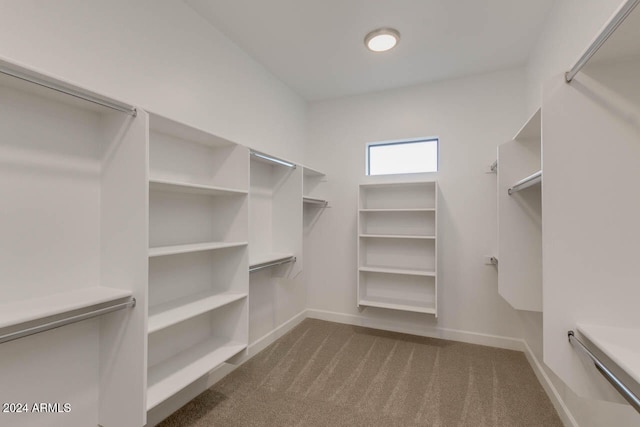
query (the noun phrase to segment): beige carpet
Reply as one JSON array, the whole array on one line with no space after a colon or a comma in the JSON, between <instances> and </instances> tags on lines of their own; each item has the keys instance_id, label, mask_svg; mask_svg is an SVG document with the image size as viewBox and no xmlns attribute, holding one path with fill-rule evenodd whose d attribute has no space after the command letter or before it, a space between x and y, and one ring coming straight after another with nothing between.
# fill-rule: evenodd
<instances>
[{"instance_id":1,"label":"beige carpet","mask_svg":"<svg viewBox=\"0 0 640 427\"><path fill-rule=\"evenodd\" d=\"M473 427L492 426L562 426L560 419L536 378L523 353L455 342L380 331L316 320L307 319L290 332L168 418L160 426L165 427L254 426L465 426Z\"/></svg>"}]
</instances>

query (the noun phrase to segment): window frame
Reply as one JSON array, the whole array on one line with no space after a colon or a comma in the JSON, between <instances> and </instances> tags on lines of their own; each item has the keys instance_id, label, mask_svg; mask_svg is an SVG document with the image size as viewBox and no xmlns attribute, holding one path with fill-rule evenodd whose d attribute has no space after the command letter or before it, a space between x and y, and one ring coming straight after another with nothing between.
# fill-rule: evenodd
<instances>
[{"instance_id":1,"label":"window frame","mask_svg":"<svg viewBox=\"0 0 640 427\"><path fill-rule=\"evenodd\" d=\"M440 155L439 144L439 137L435 136L430 137L410 138L411 139L371 142L366 144L365 152L365 176L383 176L404 175L413 174L436 173L439 171L440 164L439 159ZM379 146L401 145L424 142L435 142L436 144L436 170L429 172L409 172L395 173L371 175L370 170L370 150L372 146L380 147Z\"/></svg>"}]
</instances>

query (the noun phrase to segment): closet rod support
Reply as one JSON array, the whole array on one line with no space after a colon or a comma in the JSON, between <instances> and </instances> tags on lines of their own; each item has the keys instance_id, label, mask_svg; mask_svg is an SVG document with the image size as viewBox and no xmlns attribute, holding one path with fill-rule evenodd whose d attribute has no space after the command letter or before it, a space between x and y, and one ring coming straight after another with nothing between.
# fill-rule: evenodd
<instances>
[{"instance_id":1,"label":"closet rod support","mask_svg":"<svg viewBox=\"0 0 640 427\"><path fill-rule=\"evenodd\" d=\"M126 302L121 303L84 313L53 321L40 325L20 330L6 334L0 336L0 344L53 329L92 318L96 317L129 307L133 308L136 304L135 298L132 298Z\"/></svg>"},{"instance_id":2,"label":"closet rod support","mask_svg":"<svg viewBox=\"0 0 640 427\"><path fill-rule=\"evenodd\" d=\"M582 342L575 337L574 331L569 330L568 333L568 339L571 344L576 343L582 350L592 361L597 369L608 381L627 401L636 411L640 413L640 399L627 387L589 350Z\"/></svg>"},{"instance_id":3,"label":"closet rod support","mask_svg":"<svg viewBox=\"0 0 640 427\"><path fill-rule=\"evenodd\" d=\"M135 107L128 105L94 94L78 89L28 73L8 68L4 66L0 66L0 73L31 83L43 87L77 98L115 110L121 112L125 113L134 117L138 115Z\"/></svg>"},{"instance_id":4,"label":"closet rod support","mask_svg":"<svg viewBox=\"0 0 640 427\"><path fill-rule=\"evenodd\" d=\"M588 62L599 49L608 39L613 33L640 2L640 0L627 0L625 4L622 6L603 30L587 49L571 69L571 70L565 73L565 79L567 83L570 83L577 74Z\"/></svg>"}]
</instances>

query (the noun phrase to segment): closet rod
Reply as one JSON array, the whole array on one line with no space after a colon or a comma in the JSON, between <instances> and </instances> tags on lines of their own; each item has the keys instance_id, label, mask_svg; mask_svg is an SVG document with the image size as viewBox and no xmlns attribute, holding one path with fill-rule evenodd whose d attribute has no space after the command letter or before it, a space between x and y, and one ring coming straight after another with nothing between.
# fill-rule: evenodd
<instances>
[{"instance_id":1,"label":"closet rod","mask_svg":"<svg viewBox=\"0 0 640 427\"><path fill-rule=\"evenodd\" d=\"M508 194L510 195L515 192L519 191L534 185L541 182L542 175L542 171L539 171L519 181L510 188L508 190Z\"/></svg>"},{"instance_id":2,"label":"closet rod","mask_svg":"<svg viewBox=\"0 0 640 427\"><path fill-rule=\"evenodd\" d=\"M565 78L567 83L570 83L577 74L588 62L591 58L613 33L638 4L640 0L627 0L625 4L624 4L587 49L576 63L571 69L571 70L565 73Z\"/></svg>"},{"instance_id":3,"label":"closet rod","mask_svg":"<svg viewBox=\"0 0 640 427\"><path fill-rule=\"evenodd\" d=\"M137 111L135 107L125 104L94 94L78 89L72 88L66 85L26 72L14 70L0 65L0 73L43 87L68 95L121 112L128 114L135 117L137 115Z\"/></svg>"},{"instance_id":4,"label":"closet rod","mask_svg":"<svg viewBox=\"0 0 640 427\"><path fill-rule=\"evenodd\" d=\"M327 207L328 205L328 201L326 200L318 199L307 197L303 197L303 203L313 204L320 205L324 207Z\"/></svg>"},{"instance_id":5,"label":"closet rod","mask_svg":"<svg viewBox=\"0 0 640 427\"><path fill-rule=\"evenodd\" d=\"M568 331L568 337L570 344L576 342L592 361L597 369L611 384L629 403L636 411L640 413L640 399L619 380L580 340L575 337L574 331Z\"/></svg>"},{"instance_id":6,"label":"closet rod","mask_svg":"<svg viewBox=\"0 0 640 427\"><path fill-rule=\"evenodd\" d=\"M35 334L92 318L129 307L135 307L136 303L135 297L129 300L130 301L109 306L99 309L69 317L57 320L29 328L16 331L0 336L0 344Z\"/></svg>"},{"instance_id":7,"label":"closet rod","mask_svg":"<svg viewBox=\"0 0 640 427\"><path fill-rule=\"evenodd\" d=\"M257 157L264 160L281 165L294 169L296 169L296 165L295 164L275 157L268 155L252 150L251 150L250 154L255 157Z\"/></svg>"},{"instance_id":8,"label":"closet rod","mask_svg":"<svg viewBox=\"0 0 640 427\"><path fill-rule=\"evenodd\" d=\"M293 262L296 262L296 258L295 256L291 256L289 257L283 258L271 261L265 263L257 264L250 266L249 271L250 272L252 272L266 268L277 266Z\"/></svg>"}]
</instances>

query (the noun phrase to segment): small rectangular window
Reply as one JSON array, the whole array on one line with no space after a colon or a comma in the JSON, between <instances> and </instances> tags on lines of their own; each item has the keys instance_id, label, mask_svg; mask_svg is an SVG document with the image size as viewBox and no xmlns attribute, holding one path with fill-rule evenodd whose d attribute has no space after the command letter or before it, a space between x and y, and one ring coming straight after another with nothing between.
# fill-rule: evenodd
<instances>
[{"instance_id":1,"label":"small rectangular window","mask_svg":"<svg viewBox=\"0 0 640 427\"><path fill-rule=\"evenodd\" d=\"M367 144L366 153L367 160L366 171L367 175L379 175L436 172L438 169L438 138L430 138L428 139L423 139L404 141L373 143Z\"/></svg>"}]
</instances>

